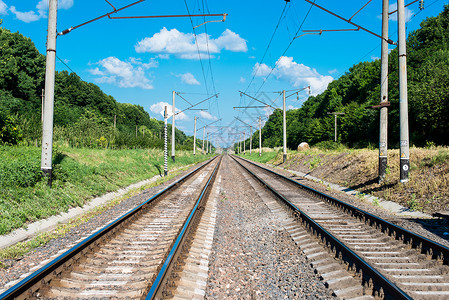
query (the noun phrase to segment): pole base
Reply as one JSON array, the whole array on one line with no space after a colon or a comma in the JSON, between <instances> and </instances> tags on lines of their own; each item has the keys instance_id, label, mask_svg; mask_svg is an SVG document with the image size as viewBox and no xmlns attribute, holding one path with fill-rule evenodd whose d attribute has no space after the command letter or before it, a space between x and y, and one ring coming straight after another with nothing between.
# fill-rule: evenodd
<instances>
[{"instance_id":1,"label":"pole base","mask_svg":"<svg viewBox=\"0 0 449 300\"><path fill-rule=\"evenodd\" d=\"M402 159L401 157L400 162L400 182L407 182L409 177L409 175L410 163L408 158L406 159Z\"/></svg>"},{"instance_id":2,"label":"pole base","mask_svg":"<svg viewBox=\"0 0 449 300\"><path fill-rule=\"evenodd\" d=\"M173 162L175 162L175 156L171 156Z\"/></svg>"},{"instance_id":3,"label":"pole base","mask_svg":"<svg viewBox=\"0 0 449 300\"><path fill-rule=\"evenodd\" d=\"M283 154L283 163L285 163L287 159L287 154Z\"/></svg>"},{"instance_id":4,"label":"pole base","mask_svg":"<svg viewBox=\"0 0 449 300\"><path fill-rule=\"evenodd\" d=\"M41 169L44 177L46 177L48 179L47 184L51 189L52 185L52 169Z\"/></svg>"},{"instance_id":5,"label":"pole base","mask_svg":"<svg viewBox=\"0 0 449 300\"><path fill-rule=\"evenodd\" d=\"M387 165L387 157L385 156L381 156L383 157L379 157L379 173L378 182L379 184L383 182L385 180Z\"/></svg>"}]
</instances>

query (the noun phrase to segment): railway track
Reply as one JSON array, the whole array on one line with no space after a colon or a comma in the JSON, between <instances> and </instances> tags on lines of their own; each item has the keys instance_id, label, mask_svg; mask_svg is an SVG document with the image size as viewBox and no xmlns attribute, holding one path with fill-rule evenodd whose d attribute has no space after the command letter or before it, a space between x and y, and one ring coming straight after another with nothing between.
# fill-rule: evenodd
<instances>
[{"instance_id":1,"label":"railway track","mask_svg":"<svg viewBox=\"0 0 449 300\"><path fill-rule=\"evenodd\" d=\"M210 229L205 231L210 236L203 234L205 224L200 222L202 214L206 210L206 223L210 222L212 211L206 202L222 158L215 158L182 178L137 207L96 232L16 284L1 294L0 299L59 298L69 299L106 298L152 299L176 295L178 282L189 270L184 270L186 254L193 248L193 253L200 242L211 245ZM190 288L181 282L181 292L185 292Z\"/></svg>"},{"instance_id":2,"label":"railway track","mask_svg":"<svg viewBox=\"0 0 449 300\"><path fill-rule=\"evenodd\" d=\"M311 261L316 270L326 282L327 286L333 289L335 294L341 298L371 299L375 297L390 299L449 299L449 248L413 233L348 204L309 188L292 179L283 176L244 159L233 157L259 183L249 180L259 193L273 193L280 201L265 200L265 204L284 221L284 226L301 249ZM264 185L270 192L261 189L260 184ZM269 195L264 195L262 199L270 199ZM285 207L289 208L289 213L285 212Z\"/></svg>"}]
</instances>

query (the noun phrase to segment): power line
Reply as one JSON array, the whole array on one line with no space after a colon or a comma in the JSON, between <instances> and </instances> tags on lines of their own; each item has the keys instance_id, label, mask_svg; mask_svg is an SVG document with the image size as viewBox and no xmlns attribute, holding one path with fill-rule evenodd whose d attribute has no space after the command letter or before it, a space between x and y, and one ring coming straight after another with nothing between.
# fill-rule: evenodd
<instances>
[{"instance_id":1,"label":"power line","mask_svg":"<svg viewBox=\"0 0 449 300\"><path fill-rule=\"evenodd\" d=\"M313 7L316 0L314 0L306 14L295 35L296 37L304 24L306 20L309 15L312 8ZM274 67L271 69L269 73L263 81L261 85L257 91L256 90L256 94L259 92L272 73L277 66L279 62L279 60L277 60ZM281 57L283 57L290 47L295 39L293 38L288 45L284 52L282 53Z\"/></svg>"},{"instance_id":2,"label":"power line","mask_svg":"<svg viewBox=\"0 0 449 300\"><path fill-rule=\"evenodd\" d=\"M261 60L258 65L258 66L253 75L252 78L247 87L245 90L245 92L248 90L256 75L266 55L271 44L279 26L282 18L286 9L287 5L289 2L286 1L282 12L280 16L274 31L273 32L269 42L266 48Z\"/></svg>"}]
</instances>

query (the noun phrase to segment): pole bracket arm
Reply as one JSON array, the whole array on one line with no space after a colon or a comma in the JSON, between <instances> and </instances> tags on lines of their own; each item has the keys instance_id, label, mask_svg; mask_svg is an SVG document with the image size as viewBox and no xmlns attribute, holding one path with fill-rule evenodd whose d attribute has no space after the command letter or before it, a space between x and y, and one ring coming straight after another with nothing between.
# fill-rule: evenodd
<instances>
[{"instance_id":1,"label":"pole bracket arm","mask_svg":"<svg viewBox=\"0 0 449 300\"><path fill-rule=\"evenodd\" d=\"M390 102L388 101L384 101L386 102L382 102L378 105L371 106L367 106L364 108L369 109L374 109L379 108L388 107L390 106Z\"/></svg>"}]
</instances>

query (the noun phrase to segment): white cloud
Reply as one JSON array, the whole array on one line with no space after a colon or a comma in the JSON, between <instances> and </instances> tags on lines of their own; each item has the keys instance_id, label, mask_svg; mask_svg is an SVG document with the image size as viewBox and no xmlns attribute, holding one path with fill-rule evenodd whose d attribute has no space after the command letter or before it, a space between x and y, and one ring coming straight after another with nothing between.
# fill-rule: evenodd
<instances>
[{"instance_id":1,"label":"white cloud","mask_svg":"<svg viewBox=\"0 0 449 300\"><path fill-rule=\"evenodd\" d=\"M163 116L163 111L164 113L165 106L167 106L167 111L170 117L172 114L172 108L173 106L166 102L159 102L150 106L150 109L154 114ZM183 112L181 112L177 107L176 109L176 113L180 113L175 116L175 122L178 121L185 121L189 120L188 116ZM178 127L176 124L174 126Z\"/></svg>"},{"instance_id":2,"label":"white cloud","mask_svg":"<svg viewBox=\"0 0 449 300\"><path fill-rule=\"evenodd\" d=\"M147 37L138 42L135 46L136 52L141 53L147 52L152 53L161 53L158 55L163 55L174 54L183 59L199 59L198 52L206 58L208 57L209 53L215 54L220 53L223 49L234 52L247 52L247 48L246 41L237 34L227 29L216 39L212 39L209 35L202 33L197 35L197 44L193 33L183 33L175 29L168 30L164 27L157 33L156 33L151 37Z\"/></svg>"},{"instance_id":3,"label":"white cloud","mask_svg":"<svg viewBox=\"0 0 449 300\"><path fill-rule=\"evenodd\" d=\"M110 57L103 59L96 63L102 67L89 70L90 74L102 76L102 77L96 79L96 82L101 83L107 83L116 85L120 87L127 88L139 87L143 89L153 89L153 87L150 80L146 77L144 69L141 62L131 59L130 62L125 62L115 57Z\"/></svg>"},{"instance_id":4,"label":"white cloud","mask_svg":"<svg viewBox=\"0 0 449 300\"><path fill-rule=\"evenodd\" d=\"M331 69L333 70L329 70L328 73L331 74L337 73L337 69Z\"/></svg>"},{"instance_id":5,"label":"white cloud","mask_svg":"<svg viewBox=\"0 0 449 300\"><path fill-rule=\"evenodd\" d=\"M247 80L243 77L240 77L239 82L241 83L245 83L246 81Z\"/></svg>"},{"instance_id":6,"label":"white cloud","mask_svg":"<svg viewBox=\"0 0 449 300\"><path fill-rule=\"evenodd\" d=\"M106 75L105 72L100 71L98 67L97 67L93 69L90 69L88 70L91 74L96 75L98 75L102 76Z\"/></svg>"},{"instance_id":7,"label":"white cloud","mask_svg":"<svg viewBox=\"0 0 449 300\"><path fill-rule=\"evenodd\" d=\"M256 76L263 77L267 76L271 71L271 68L266 65L267 64L262 64L256 63L253 69L253 70L252 74Z\"/></svg>"},{"instance_id":8,"label":"white cloud","mask_svg":"<svg viewBox=\"0 0 449 300\"><path fill-rule=\"evenodd\" d=\"M48 10L48 0L40 0L36 6L37 12L35 11L22 12L17 10L15 6L11 6L10 9L11 12L16 15L16 18L24 22L28 23L36 21L42 18L46 18ZM74 4L74 0L58 0L58 9L64 9L66 10L71 8ZM1 0L0 7L0 11L1 13L2 4L6 6Z\"/></svg>"},{"instance_id":9,"label":"white cloud","mask_svg":"<svg viewBox=\"0 0 449 300\"><path fill-rule=\"evenodd\" d=\"M147 63L143 63L141 58L137 58L131 57L129 59L132 64L139 65L141 66L145 69L153 68L157 68L159 66L159 62L154 58L151 58L149 62Z\"/></svg>"},{"instance_id":10,"label":"white cloud","mask_svg":"<svg viewBox=\"0 0 449 300\"><path fill-rule=\"evenodd\" d=\"M287 81L294 87L301 88L301 87L310 86L315 95L325 90L327 86L334 79L330 76L326 76L319 74L316 70L304 65L294 62L292 57L281 56L278 61L276 68L273 70L265 64L260 65L256 63L253 69L253 74L259 77L264 77L268 75L271 70L273 74L277 79Z\"/></svg>"},{"instance_id":11,"label":"white cloud","mask_svg":"<svg viewBox=\"0 0 449 300\"><path fill-rule=\"evenodd\" d=\"M210 114L209 112L205 111L200 111L199 113L200 117L201 117L208 120L218 120L218 118L217 117Z\"/></svg>"},{"instance_id":12,"label":"white cloud","mask_svg":"<svg viewBox=\"0 0 449 300\"><path fill-rule=\"evenodd\" d=\"M0 1L0 15L6 15L7 13L8 8L6 4L1 0Z\"/></svg>"},{"instance_id":13,"label":"white cloud","mask_svg":"<svg viewBox=\"0 0 449 300\"><path fill-rule=\"evenodd\" d=\"M405 22L406 22L410 21L411 17L412 17L414 12L410 9L407 7L406 6L404 11L405 13ZM397 3L394 3L389 5L389 12L391 12L397 10ZM389 18L389 20L393 21L397 21L397 12L394 12L396 13L390 15ZM378 15L378 19L382 19L382 15Z\"/></svg>"},{"instance_id":14,"label":"white cloud","mask_svg":"<svg viewBox=\"0 0 449 300\"><path fill-rule=\"evenodd\" d=\"M43 17L43 16L36 14L34 11L22 12L16 10L15 6L11 6L10 9L10 10L14 15L15 13L16 18L26 23L28 23L36 21Z\"/></svg>"},{"instance_id":15,"label":"white cloud","mask_svg":"<svg viewBox=\"0 0 449 300\"><path fill-rule=\"evenodd\" d=\"M187 73L181 74L176 75L176 77L180 77L182 82L187 84L190 85L200 85L200 83L194 76L194 75L188 72Z\"/></svg>"}]
</instances>

